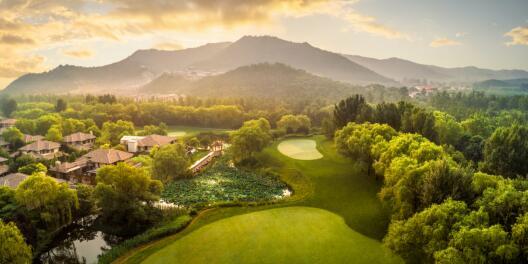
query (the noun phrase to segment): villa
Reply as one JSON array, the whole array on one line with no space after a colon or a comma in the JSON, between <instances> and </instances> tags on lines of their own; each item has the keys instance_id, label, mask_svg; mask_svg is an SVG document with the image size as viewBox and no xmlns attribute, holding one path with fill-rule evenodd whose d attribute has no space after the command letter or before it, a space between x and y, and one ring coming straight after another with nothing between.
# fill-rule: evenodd
<instances>
[{"instance_id":1,"label":"villa","mask_svg":"<svg viewBox=\"0 0 528 264\"><path fill-rule=\"evenodd\" d=\"M45 140L41 140L34 142L23 147L19 149L19 153L30 155L38 159L50 160L61 156L61 152L59 150L61 145L58 143Z\"/></svg>"},{"instance_id":2,"label":"villa","mask_svg":"<svg viewBox=\"0 0 528 264\"><path fill-rule=\"evenodd\" d=\"M88 150L92 149L95 143L96 137L91 133L85 133L79 132L72 134L68 135L63 138L63 143L68 146L75 149L80 150Z\"/></svg>"},{"instance_id":3,"label":"villa","mask_svg":"<svg viewBox=\"0 0 528 264\"><path fill-rule=\"evenodd\" d=\"M114 149L96 149L84 155L73 162L69 162L59 163L50 169L50 173L58 177L72 181L77 181L89 183L94 183L94 179L97 169L105 165L114 165L120 162L125 162L132 158L134 154Z\"/></svg>"},{"instance_id":4,"label":"villa","mask_svg":"<svg viewBox=\"0 0 528 264\"><path fill-rule=\"evenodd\" d=\"M2 176L8 173L9 169L9 166L5 163L7 163L8 159L4 158L5 157L0 157L0 176Z\"/></svg>"},{"instance_id":5,"label":"villa","mask_svg":"<svg viewBox=\"0 0 528 264\"><path fill-rule=\"evenodd\" d=\"M156 135L150 135L148 136L123 136L120 141L122 145L124 145L126 150L131 153L139 153L144 152L149 153L155 146L160 147L168 145L173 143L177 141L177 139L173 137L168 136Z\"/></svg>"},{"instance_id":6,"label":"villa","mask_svg":"<svg viewBox=\"0 0 528 264\"><path fill-rule=\"evenodd\" d=\"M12 127L14 127L16 123L16 119L2 119L4 120L0 120L0 133L4 131L6 129Z\"/></svg>"},{"instance_id":7,"label":"villa","mask_svg":"<svg viewBox=\"0 0 528 264\"><path fill-rule=\"evenodd\" d=\"M23 138L23 142L26 144L32 143L37 141L44 140L44 137L40 135L32 135L24 134Z\"/></svg>"}]
</instances>

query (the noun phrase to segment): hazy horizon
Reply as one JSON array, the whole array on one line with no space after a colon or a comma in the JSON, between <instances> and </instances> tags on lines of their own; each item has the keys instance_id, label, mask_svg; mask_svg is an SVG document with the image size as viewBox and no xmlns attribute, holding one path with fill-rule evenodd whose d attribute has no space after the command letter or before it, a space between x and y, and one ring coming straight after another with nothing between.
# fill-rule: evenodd
<instances>
[{"instance_id":1,"label":"hazy horizon","mask_svg":"<svg viewBox=\"0 0 528 264\"><path fill-rule=\"evenodd\" d=\"M528 69L528 2L520 0L501 2L489 0L483 1L473 0L461 2L452 0L439 2L429 1L416 1L358 0L350 1L304 0L279 1L269 0L256 2L236 1L207 1L189 0L173 2L159 1L84 0L66 1L57 0L39 1L1 0L0 5L0 51L4 54L0 60L0 86L4 87L11 81L28 72L42 72L63 64L83 66L96 66L109 64L125 58L137 50L154 48L171 50L199 46L208 43L235 41L245 35L269 35L296 42L307 42L316 47L338 53L371 57L381 59L395 57L419 63L447 67L473 66L492 69Z\"/></svg>"}]
</instances>

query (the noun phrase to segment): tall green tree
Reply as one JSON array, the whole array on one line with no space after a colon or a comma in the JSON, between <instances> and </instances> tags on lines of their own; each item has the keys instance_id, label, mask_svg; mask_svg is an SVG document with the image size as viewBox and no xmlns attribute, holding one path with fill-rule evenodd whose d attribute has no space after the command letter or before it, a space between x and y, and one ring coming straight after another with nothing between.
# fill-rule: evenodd
<instances>
[{"instance_id":1,"label":"tall green tree","mask_svg":"<svg viewBox=\"0 0 528 264\"><path fill-rule=\"evenodd\" d=\"M28 264L32 263L32 256L31 249L25 242L23 236L17 227L13 222L5 223L0 219L0 263L21 264Z\"/></svg>"},{"instance_id":2,"label":"tall green tree","mask_svg":"<svg viewBox=\"0 0 528 264\"><path fill-rule=\"evenodd\" d=\"M186 153L185 147L181 144L178 143L165 146L158 149L152 153L153 158L152 165L152 174L156 179L160 180L165 183L171 182L171 181L179 179L184 178L190 175L189 168L190 164L190 159Z\"/></svg>"},{"instance_id":3,"label":"tall green tree","mask_svg":"<svg viewBox=\"0 0 528 264\"><path fill-rule=\"evenodd\" d=\"M102 127L101 136L98 141L103 144L108 143L112 145L118 145L122 137L126 135L135 135L134 123L127 121L119 120L116 122L105 122Z\"/></svg>"},{"instance_id":4,"label":"tall green tree","mask_svg":"<svg viewBox=\"0 0 528 264\"><path fill-rule=\"evenodd\" d=\"M103 221L121 230L117 233L127 233L131 235L142 231L156 220L158 210L153 207L153 203L158 201L163 187L162 183L157 180L153 180L147 170L136 168L131 165L124 163L120 163L114 166L105 166L97 170L95 194L97 205L101 210Z\"/></svg>"},{"instance_id":5,"label":"tall green tree","mask_svg":"<svg viewBox=\"0 0 528 264\"><path fill-rule=\"evenodd\" d=\"M18 106L17 101L13 99L9 99L5 98L0 101L1 109L2 112L5 117L10 117L12 113L16 111Z\"/></svg>"},{"instance_id":6,"label":"tall green tree","mask_svg":"<svg viewBox=\"0 0 528 264\"><path fill-rule=\"evenodd\" d=\"M62 135L61 127L57 125L53 125L47 132L45 136L46 140L57 142L61 142L63 138L63 133Z\"/></svg>"},{"instance_id":7,"label":"tall green tree","mask_svg":"<svg viewBox=\"0 0 528 264\"><path fill-rule=\"evenodd\" d=\"M65 100L61 98L59 98L56 103L55 107L55 111L58 112L62 112L66 110L67 108L67 104Z\"/></svg>"},{"instance_id":8,"label":"tall green tree","mask_svg":"<svg viewBox=\"0 0 528 264\"><path fill-rule=\"evenodd\" d=\"M335 105L334 114L334 121L337 128L341 128L350 122L362 123L371 120L373 111L371 107L367 103L364 97L360 95L354 95L356 96L349 97L341 101Z\"/></svg>"},{"instance_id":9,"label":"tall green tree","mask_svg":"<svg viewBox=\"0 0 528 264\"><path fill-rule=\"evenodd\" d=\"M59 184L56 180L51 177L47 176L43 173L36 173L26 179L17 187L15 196L17 203L28 210L37 226L43 229L50 230L55 230L60 227L71 223L72 219L72 212L78 208L78 202L76 192L68 187L66 183Z\"/></svg>"},{"instance_id":10,"label":"tall green tree","mask_svg":"<svg viewBox=\"0 0 528 264\"><path fill-rule=\"evenodd\" d=\"M23 134L18 128L14 127L10 127L5 130L2 134L3 139L8 143L14 148L17 148L23 145L23 140L24 136Z\"/></svg>"},{"instance_id":11,"label":"tall green tree","mask_svg":"<svg viewBox=\"0 0 528 264\"><path fill-rule=\"evenodd\" d=\"M241 128L231 134L231 144L230 150L233 155L234 160L238 163L249 160L253 158L255 153L259 152L265 148L271 141L270 125L268 121L263 118L259 118L261 119L246 121Z\"/></svg>"},{"instance_id":12,"label":"tall green tree","mask_svg":"<svg viewBox=\"0 0 528 264\"><path fill-rule=\"evenodd\" d=\"M503 175L509 177L513 177L520 176L524 177L528 175L528 127L515 124L510 127L502 127L497 129L485 143L483 169L488 172L499 175Z\"/></svg>"}]
</instances>

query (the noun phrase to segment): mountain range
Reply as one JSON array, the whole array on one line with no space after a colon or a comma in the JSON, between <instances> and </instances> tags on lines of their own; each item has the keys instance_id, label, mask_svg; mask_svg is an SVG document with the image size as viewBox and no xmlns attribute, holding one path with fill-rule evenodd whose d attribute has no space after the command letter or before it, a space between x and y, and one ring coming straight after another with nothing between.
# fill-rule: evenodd
<instances>
[{"instance_id":1,"label":"mountain range","mask_svg":"<svg viewBox=\"0 0 528 264\"><path fill-rule=\"evenodd\" d=\"M216 78L203 78L209 76L232 72L241 67L265 63L280 63L313 75L346 83L359 85L378 84L389 86L400 86L402 81L409 79L423 79L442 82L477 82L489 79L505 79L528 78L528 72L520 70L505 70L497 71L473 67L455 68L446 68L420 64L396 58L382 60L352 55L345 55L323 50L306 43L296 43L269 36L246 36L235 42L214 43L194 48L173 51L151 50L139 50L123 60L115 63L99 67L60 66L48 72L26 74L15 80L4 89L4 93L18 94L23 93L112 93L121 94L154 93L173 91L190 92L189 87L196 89L201 86L193 83L198 79L204 79L210 82ZM269 68L257 67L251 71L254 77L264 82L265 78L257 78L256 74L264 75L269 74ZM200 95L199 91L192 92ZM306 78L312 80L318 78Z\"/></svg>"}]
</instances>

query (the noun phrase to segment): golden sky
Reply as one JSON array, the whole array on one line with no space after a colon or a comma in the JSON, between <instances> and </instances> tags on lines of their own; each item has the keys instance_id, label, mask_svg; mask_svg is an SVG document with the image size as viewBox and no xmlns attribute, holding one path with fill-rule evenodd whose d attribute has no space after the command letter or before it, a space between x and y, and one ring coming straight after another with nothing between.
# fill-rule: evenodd
<instances>
[{"instance_id":1,"label":"golden sky","mask_svg":"<svg viewBox=\"0 0 528 264\"><path fill-rule=\"evenodd\" d=\"M528 15L523 15L528 8L527 1L517 0L497 5L501 1L487 0L447 1L375 0L178 0L173 1L163 0L0 0L0 89L24 73L49 70L60 64L71 64L89 66L106 64L122 59L138 49L154 48L171 50L201 45L209 42L234 41L245 35L274 35L290 40L302 42L307 41L319 47L334 51L382 58L396 56L431 64L450 66L474 65L495 68L528 68Z\"/></svg>"}]
</instances>

